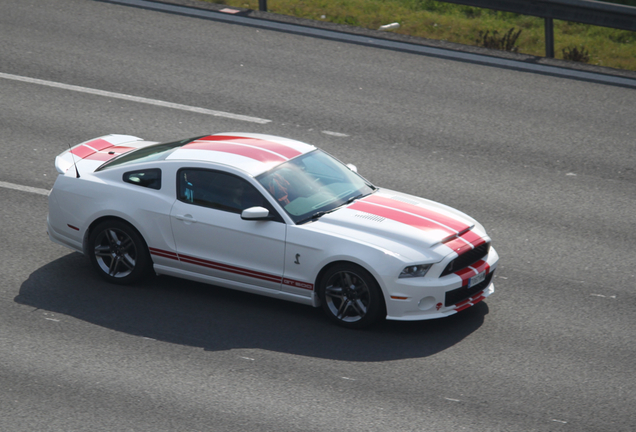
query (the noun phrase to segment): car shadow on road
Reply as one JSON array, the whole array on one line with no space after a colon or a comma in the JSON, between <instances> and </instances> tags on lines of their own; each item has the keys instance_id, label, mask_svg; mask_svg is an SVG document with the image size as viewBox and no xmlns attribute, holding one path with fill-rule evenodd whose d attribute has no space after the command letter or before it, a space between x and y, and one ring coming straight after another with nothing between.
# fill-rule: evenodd
<instances>
[{"instance_id":1,"label":"car shadow on road","mask_svg":"<svg viewBox=\"0 0 636 432\"><path fill-rule=\"evenodd\" d=\"M71 253L34 271L21 286L19 295L14 299L17 303L68 316L117 331L171 343L204 348L213 351L243 348L268 350L305 356L347 361L372 362L431 356L460 342L483 324L488 308L484 302L453 316L439 320L412 322L383 321L366 330L348 330L333 324L324 316L321 309L165 276L155 277L135 286L119 286L106 283L92 270L87 259L79 253Z\"/></svg>"}]
</instances>

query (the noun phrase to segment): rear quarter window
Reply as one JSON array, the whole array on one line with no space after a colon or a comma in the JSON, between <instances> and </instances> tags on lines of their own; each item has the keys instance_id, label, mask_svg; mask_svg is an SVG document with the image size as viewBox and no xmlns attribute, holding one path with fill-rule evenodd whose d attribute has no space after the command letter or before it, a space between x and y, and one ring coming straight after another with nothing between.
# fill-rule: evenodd
<instances>
[{"instance_id":1,"label":"rear quarter window","mask_svg":"<svg viewBox=\"0 0 636 432\"><path fill-rule=\"evenodd\" d=\"M133 171L124 173L123 178L124 182L143 187L159 190L161 187L161 169L145 169L143 170Z\"/></svg>"}]
</instances>

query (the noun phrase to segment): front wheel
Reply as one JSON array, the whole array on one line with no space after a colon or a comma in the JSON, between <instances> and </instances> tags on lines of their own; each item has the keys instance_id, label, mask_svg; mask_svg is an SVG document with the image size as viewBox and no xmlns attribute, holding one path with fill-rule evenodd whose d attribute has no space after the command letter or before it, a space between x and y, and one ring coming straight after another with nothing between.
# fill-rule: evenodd
<instances>
[{"instance_id":1,"label":"front wheel","mask_svg":"<svg viewBox=\"0 0 636 432\"><path fill-rule=\"evenodd\" d=\"M323 277L319 287L319 294L323 309L331 320L342 326L350 328L362 328L367 327L381 318L385 308L381 291L376 281L369 272L354 264L338 264L328 270Z\"/></svg>"},{"instance_id":2,"label":"front wheel","mask_svg":"<svg viewBox=\"0 0 636 432\"><path fill-rule=\"evenodd\" d=\"M101 223L92 230L89 236L88 252L91 262L101 276L109 282L122 285L126 285L136 282L148 273L151 266L151 260L145 243L139 233L129 225L121 221L115 220L109 220Z\"/></svg>"}]
</instances>

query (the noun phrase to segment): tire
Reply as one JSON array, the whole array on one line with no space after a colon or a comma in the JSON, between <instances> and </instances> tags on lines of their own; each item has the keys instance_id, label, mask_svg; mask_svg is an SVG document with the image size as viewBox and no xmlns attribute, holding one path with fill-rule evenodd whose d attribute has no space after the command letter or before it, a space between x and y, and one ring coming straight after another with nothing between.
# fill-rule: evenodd
<instances>
[{"instance_id":1,"label":"tire","mask_svg":"<svg viewBox=\"0 0 636 432\"><path fill-rule=\"evenodd\" d=\"M111 283L122 285L127 285L138 281L149 273L151 266L151 259L146 245L140 234L128 224L119 220L107 220L97 225L90 233L88 244L88 253L92 264L102 278Z\"/></svg>"},{"instance_id":2,"label":"tire","mask_svg":"<svg viewBox=\"0 0 636 432\"><path fill-rule=\"evenodd\" d=\"M343 327L360 329L367 327L382 318L385 310L384 300L380 289L376 281L370 273L357 265L343 263L334 266L327 270L321 280L318 293L320 297L322 308L330 319Z\"/></svg>"}]
</instances>

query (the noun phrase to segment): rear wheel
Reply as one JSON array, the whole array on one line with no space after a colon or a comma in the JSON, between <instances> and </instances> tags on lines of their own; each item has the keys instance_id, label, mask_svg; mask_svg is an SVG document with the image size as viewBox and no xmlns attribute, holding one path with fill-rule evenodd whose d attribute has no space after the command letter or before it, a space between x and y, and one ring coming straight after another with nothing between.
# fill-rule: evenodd
<instances>
[{"instance_id":1,"label":"rear wheel","mask_svg":"<svg viewBox=\"0 0 636 432\"><path fill-rule=\"evenodd\" d=\"M128 224L118 220L107 220L96 226L89 235L89 256L93 265L101 276L109 282L124 285L134 283L150 272L151 260L145 243L137 231Z\"/></svg>"},{"instance_id":2,"label":"rear wheel","mask_svg":"<svg viewBox=\"0 0 636 432\"><path fill-rule=\"evenodd\" d=\"M331 320L342 326L350 328L364 328L379 320L384 312L384 303L381 291L376 281L369 272L354 264L338 264L328 270L323 277L319 289L319 295L321 299L323 309Z\"/></svg>"}]
</instances>

